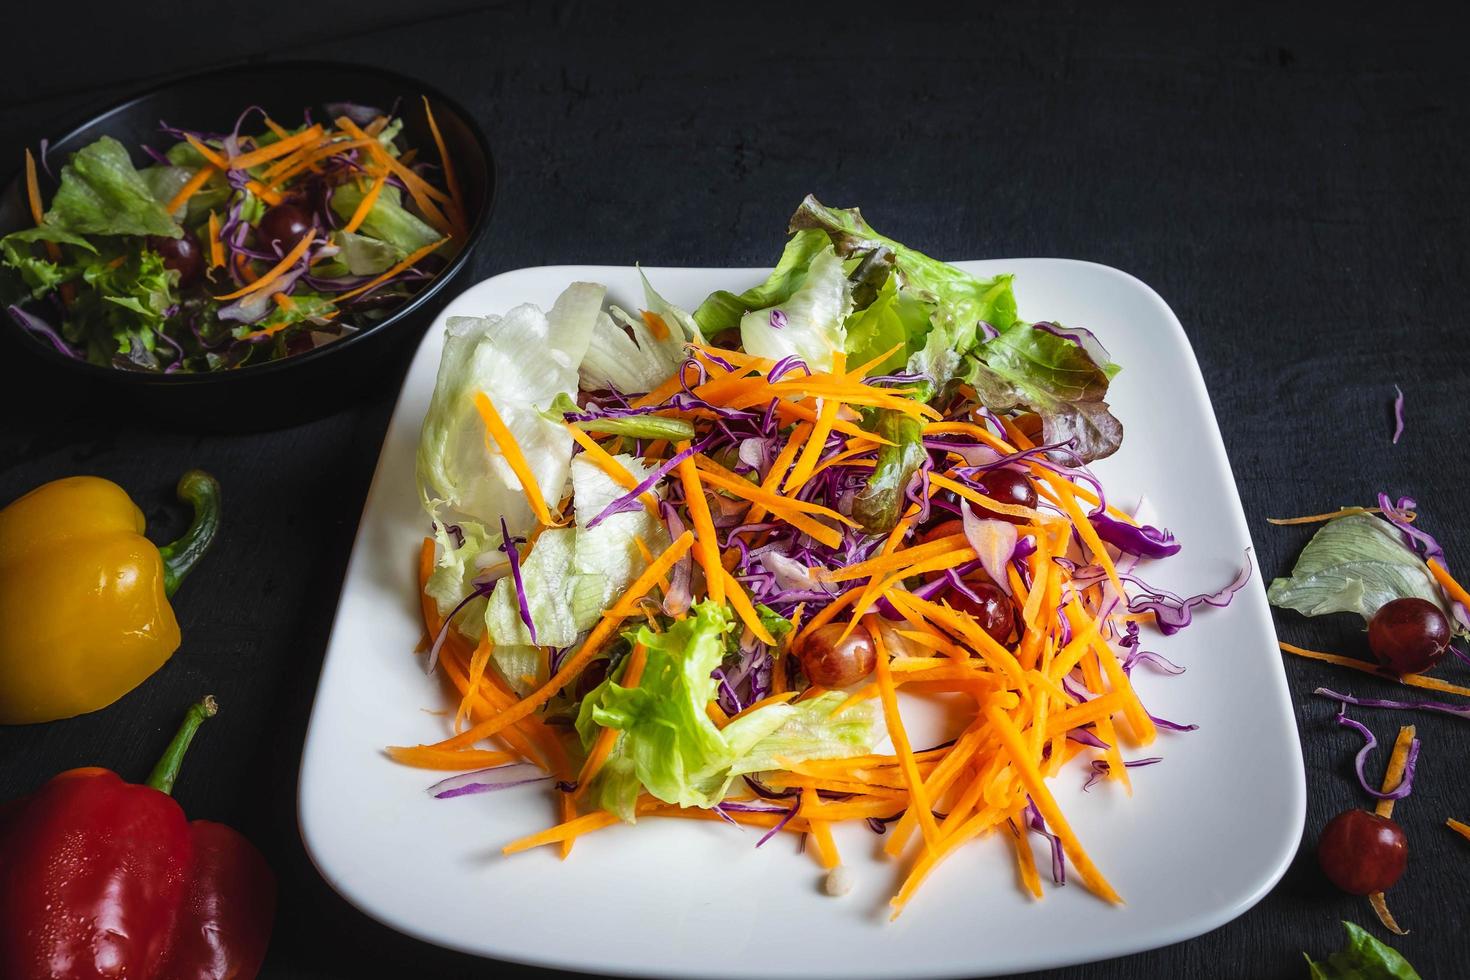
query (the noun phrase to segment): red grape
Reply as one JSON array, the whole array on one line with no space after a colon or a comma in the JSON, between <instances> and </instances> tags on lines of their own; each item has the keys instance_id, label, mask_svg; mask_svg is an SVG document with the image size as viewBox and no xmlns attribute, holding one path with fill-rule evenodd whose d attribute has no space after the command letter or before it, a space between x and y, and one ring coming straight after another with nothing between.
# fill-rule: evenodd
<instances>
[{"instance_id":1,"label":"red grape","mask_svg":"<svg viewBox=\"0 0 1470 980\"><path fill-rule=\"evenodd\" d=\"M1368 630L1369 645L1376 658L1386 667L1398 674L1417 673L1431 668L1445 655L1451 637L1450 626L1445 616L1434 603L1415 597L1404 597L1387 602L1370 618Z\"/></svg>"},{"instance_id":2,"label":"red grape","mask_svg":"<svg viewBox=\"0 0 1470 980\"><path fill-rule=\"evenodd\" d=\"M180 238L171 238L160 236L150 236L147 241L148 248L160 256L165 267L179 274L179 288L185 288L199 281L203 276L205 269L204 255L200 244L192 233L185 231Z\"/></svg>"},{"instance_id":3,"label":"red grape","mask_svg":"<svg viewBox=\"0 0 1470 980\"><path fill-rule=\"evenodd\" d=\"M1397 882L1405 870L1407 862L1407 838L1399 825L1391 819L1360 809L1351 809L1337 815L1324 828L1318 842L1317 854L1320 866L1329 879L1342 890L1351 894L1364 895L1385 891Z\"/></svg>"},{"instance_id":4,"label":"red grape","mask_svg":"<svg viewBox=\"0 0 1470 980\"><path fill-rule=\"evenodd\" d=\"M284 202L268 209L261 217L255 228L256 247L264 251L269 251L273 244L283 253L295 247L314 227L311 217L303 208L289 202Z\"/></svg>"},{"instance_id":5,"label":"red grape","mask_svg":"<svg viewBox=\"0 0 1470 980\"><path fill-rule=\"evenodd\" d=\"M862 625L855 626L845 639L841 637L847 625L839 623L832 623L817 629L802 640L797 650L797 655L803 671L813 684L828 688L841 688L850 686L866 678L876 666L876 649L868 630Z\"/></svg>"},{"instance_id":6,"label":"red grape","mask_svg":"<svg viewBox=\"0 0 1470 980\"><path fill-rule=\"evenodd\" d=\"M1004 504L1022 506L1035 509L1037 501L1037 494L1034 485L1028 477L1021 473L1009 468L998 468L986 473L979 482L979 488L982 493ZM1017 524L1026 523L1026 519L987 511L982 516L1006 521Z\"/></svg>"},{"instance_id":7,"label":"red grape","mask_svg":"<svg viewBox=\"0 0 1470 980\"><path fill-rule=\"evenodd\" d=\"M952 590L944 597L954 608L973 617L984 631L999 643L1005 644L1010 640L1015 621L1014 608L1011 599L992 580L978 572L977 576L966 580L965 586L979 597L979 602L957 589Z\"/></svg>"}]
</instances>

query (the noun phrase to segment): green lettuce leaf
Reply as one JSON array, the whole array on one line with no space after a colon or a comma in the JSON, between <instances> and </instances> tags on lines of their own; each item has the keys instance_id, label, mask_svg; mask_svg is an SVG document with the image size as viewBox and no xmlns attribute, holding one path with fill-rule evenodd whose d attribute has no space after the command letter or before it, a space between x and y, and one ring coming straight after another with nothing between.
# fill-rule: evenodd
<instances>
[{"instance_id":1,"label":"green lettuce leaf","mask_svg":"<svg viewBox=\"0 0 1470 980\"><path fill-rule=\"evenodd\" d=\"M872 302L848 318L846 325L847 362L854 367L868 362L895 347L900 348L868 371L869 375L883 375L892 373L904 367L912 357L921 351L930 332L931 322L927 305L912 292L899 289L896 277L890 275L880 288Z\"/></svg>"},{"instance_id":2,"label":"green lettuce leaf","mask_svg":"<svg viewBox=\"0 0 1470 980\"><path fill-rule=\"evenodd\" d=\"M524 534L536 523L522 487L502 453L487 446L485 427L476 406L476 395L486 393L521 450L545 500L559 500L568 478L573 442L565 428L542 415L559 394L578 391L577 369L586 352L606 288L599 285L577 282L564 291L548 314L531 305L518 306L502 317L449 317L437 380L423 426L417 456L417 472L421 501L432 520L453 522L468 519L493 528L504 516L513 534Z\"/></svg>"},{"instance_id":3,"label":"green lettuce leaf","mask_svg":"<svg viewBox=\"0 0 1470 980\"><path fill-rule=\"evenodd\" d=\"M663 801L685 806L709 807L720 801L737 775L779 768L778 759L795 760L845 757L870 751L880 734L871 704L857 705L835 718L831 714L847 697L836 691L796 704L771 705L747 714L720 729L708 717L705 706L714 696L717 682L710 675L723 659L733 622L726 608L707 601L695 605L690 615L659 634L643 626L630 639L645 646L648 658L638 687L622 688L617 671L582 701L576 724L584 746L589 748L600 726L621 731L610 758L618 763L588 789L596 804L630 821L640 787Z\"/></svg>"},{"instance_id":4,"label":"green lettuce leaf","mask_svg":"<svg viewBox=\"0 0 1470 980\"><path fill-rule=\"evenodd\" d=\"M649 414L586 420L571 423L583 431L604 434L621 435L636 439L666 439L672 442L692 439L695 433L693 425L685 420ZM567 414L581 413L582 409L570 397L564 393L559 395L545 414L550 421L561 423Z\"/></svg>"},{"instance_id":5,"label":"green lettuce leaf","mask_svg":"<svg viewBox=\"0 0 1470 980\"><path fill-rule=\"evenodd\" d=\"M774 305L749 312L740 321L742 346L746 353L776 361L794 355L815 371L831 371L835 355L846 350L845 320L852 307L851 286L841 260L830 246L825 246L813 258L801 286L786 299Z\"/></svg>"},{"instance_id":6,"label":"green lettuce leaf","mask_svg":"<svg viewBox=\"0 0 1470 980\"><path fill-rule=\"evenodd\" d=\"M743 316L750 311L779 304L789 298L804 282L811 262L829 243L826 235L819 231L799 231L788 240L776 267L764 282L739 294L719 290L706 298L694 312L693 317L707 336L738 327Z\"/></svg>"},{"instance_id":7,"label":"green lettuce leaf","mask_svg":"<svg viewBox=\"0 0 1470 980\"><path fill-rule=\"evenodd\" d=\"M68 341L82 348L92 363L154 369L161 367L160 358L153 353L159 346L167 312L177 301L177 274L165 268L160 256L148 249L128 248L106 248L96 255L81 253L79 261L64 268L64 280L76 282L77 290L62 325L62 334Z\"/></svg>"},{"instance_id":8,"label":"green lettuce leaf","mask_svg":"<svg viewBox=\"0 0 1470 980\"><path fill-rule=\"evenodd\" d=\"M809 194L790 220L790 231L818 230L827 234L841 257L865 254L885 246L894 251L894 272L899 278L900 286L931 306L933 325L919 351L910 357L909 370L925 375L938 388L959 374L962 354L975 345L978 323L983 320L1002 332L1016 320L1016 305L1009 275L982 280L875 232L856 209L827 208Z\"/></svg>"},{"instance_id":9,"label":"green lettuce leaf","mask_svg":"<svg viewBox=\"0 0 1470 980\"><path fill-rule=\"evenodd\" d=\"M115 139L106 136L76 152L62 170L60 186L44 219L44 224L77 234L128 235L180 238L183 230L169 215L131 161L125 147Z\"/></svg>"},{"instance_id":10,"label":"green lettuce leaf","mask_svg":"<svg viewBox=\"0 0 1470 980\"><path fill-rule=\"evenodd\" d=\"M222 175L216 173L206 181L204 185L190 197L184 208L184 213L179 216L185 225L192 226L205 220L209 212L226 204L232 192L231 187ZM143 169L139 173L155 199L165 206L197 172L198 167L189 167L157 165Z\"/></svg>"},{"instance_id":11,"label":"green lettuce leaf","mask_svg":"<svg viewBox=\"0 0 1470 980\"><path fill-rule=\"evenodd\" d=\"M973 384L983 403L995 412L1022 408L1037 412L1042 421L1045 442L1070 442L1074 451L1089 461L1109 456L1118 449L1123 437L1123 425L1112 415L1104 399L1109 387L1109 375L1077 342L1018 321L978 347L968 360L966 378Z\"/></svg>"},{"instance_id":12,"label":"green lettuce leaf","mask_svg":"<svg viewBox=\"0 0 1470 980\"><path fill-rule=\"evenodd\" d=\"M896 524L905 503L905 491L928 455L922 444L922 427L919 419L898 411L885 409L877 413L874 431L892 443L881 447L872 476L853 500L851 516L870 534L888 534Z\"/></svg>"},{"instance_id":13,"label":"green lettuce leaf","mask_svg":"<svg viewBox=\"0 0 1470 980\"><path fill-rule=\"evenodd\" d=\"M1420 980L1420 976L1402 955L1353 923L1343 922L1348 934L1348 944L1322 962L1313 961L1310 956L1306 956L1312 980Z\"/></svg>"},{"instance_id":14,"label":"green lettuce leaf","mask_svg":"<svg viewBox=\"0 0 1470 980\"><path fill-rule=\"evenodd\" d=\"M1437 584L1419 556L1404 543L1397 530L1380 518L1367 514L1358 514L1326 522L1314 535L1300 555L1290 576L1273 580L1268 589L1269 602L1311 616L1350 611L1368 619L1385 603L1401 597L1418 597L1437 604L1453 623L1454 619Z\"/></svg>"},{"instance_id":15,"label":"green lettuce leaf","mask_svg":"<svg viewBox=\"0 0 1470 980\"><path fill-rule=\"evenodd\" d=\"M399 189L390 185L385 187L359 227L360 234L386 243L401 252L399 257L440 240L441 236L435 229L403 207ZM335 214L345 222L351 218L367 192L349 182L336 187L332 194L331 206Z\"/></svg>"}]
</instances>

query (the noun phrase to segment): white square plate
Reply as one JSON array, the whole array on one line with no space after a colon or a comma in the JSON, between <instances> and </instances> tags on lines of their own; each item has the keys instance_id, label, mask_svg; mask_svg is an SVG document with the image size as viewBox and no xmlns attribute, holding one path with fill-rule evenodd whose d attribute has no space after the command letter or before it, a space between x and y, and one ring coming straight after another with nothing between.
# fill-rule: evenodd
<instances>
[{"instance_id":1,"label":"white square plate","mask_svg":"<svg viewBox=\"0 0 1470 980\"><path fill-rule=\"evenodd\" d=\"M822 872L783 835L755 851L755 834L714 822L651 819L583 837L566 863L548 848L502 858L501 845L557 821L546 783L445 801L423 792L437 775L390 762L383 746L434 742L446 736L445 690L422 670L415 564L426 525L414 486L415 448L440 357L444 316L497 314L526 301L547 308L571 280L605 282L614 301L636 310L642 293L633 268L566 266L511 271L472 286L450 305L417 351L386 438L351 557L306 739L299 792L299 819L305 844L323 877L348 900L383 923L429 942L494 958L595 972L667 976L913 978L1007 973L1098 960L1185 940L1224 924L1256 903L1277 882L1296 850L1305 813L1304 772L1292 709L1259 573L1225 610L1206 609L1189 629L1167 640L1146 629L1147 645L1189 668L1182 677L1134 673L1143 701L1159 716L1200 725L1193 734L1167 734L1143 753L1164 755L1164 763L1132 771L1133 797L1108 781L1083 794L1084 766L1074 762L1052 786L1085 846L1128 904L1112 908L1073 883L1033 902L1019 890L1009 843L997 835L967 845L935 873L896 923L886 913L901 869L874 856L880 839L861 826L839 827L838 843L856 888L840 900L822 894ZM1134 503L1144 492L1185 549L1147 572L1157 584L1186 594L1215 590L1233 578L1250 543L1238 495L1198 365L1178 320L1157 294L1134 278L1105 266L1068 260L1024 259L957 263L980 277L1013 271L1021 313L1093 328L1122 367L1110 400L1128 432L1120 452L1096 466L1114 500ZM766 274L757 269L649 269L649 277L669 300L690 308L713 289L743 289Z\"/></svg>"}]
</instances>

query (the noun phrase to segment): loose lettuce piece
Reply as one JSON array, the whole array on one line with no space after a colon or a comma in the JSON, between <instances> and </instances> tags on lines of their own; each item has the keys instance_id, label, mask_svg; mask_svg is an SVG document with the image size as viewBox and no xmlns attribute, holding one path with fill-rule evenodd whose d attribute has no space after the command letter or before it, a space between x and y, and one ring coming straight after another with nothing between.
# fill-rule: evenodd
<instances>
[{"instance_id":1,"label":"loose lettuce piece","mask_svg":"<svg viewBox=\"0 0 1470 980\"><path fill-rule=\"evenodd\" d=\"M669 330L669 337L656 337L641 318L633 317L614 305L597 317L590 345L581 367L582 386L590 390L614 388L625 394L642 393L652 390L672 375L685 358L685 344L692 338L679 318L664 318Z\"/></svg>"},{"instance_id":2,"label":"loose lettuce piece","mask_svg":"<svg viewBox=\"0 0 1470 980\"><path fill-rule=\"evenodd\" d=\"M692 439L695 433L692 424L684 420L651 414L591 419L571 423L584 431L605 434L623 435L636 439L667 439L673 442ZM546 413L546 417L555 422L564 422L567 415L581 414L582 410L568 395L560 395Z\"/></svg>"},{"instance_id":3,"label":"loose lettuce piece","mask_svg":"<svg viewBox=\"0 0 1470 980\"><path fill-rule=\"evenodd\" d=\"M1290 577L1274 579L1267 592L1270 603L1311 617L1336 612L1353 612L1368 620L1385 603L1401 597L1416 597L1430 601L1452 617L1444 597L1423 561L1405 544L1395 528L1374 515L1360 514L1328 521L1314 535L1300 555Z\"/></svg>"},{"instance_id":4,"label":"loose lettuce piece","mask_svg":"<svg viewBox=\"0 0 1470 980\"><path fill-rule=\"evenodd\" d=\"M812 260L802 285L783 302L745 314L740 321L742 345L745 353L778 361L793 354L815 371L830 371L834 365L834 355L847 349L844 322L852 307L851 288L842 261L831 247L823 247Z\"/></svg>"},{"instance_id":5,"label":"loose lettuce piece","mask_svg":"<svg viewBox=\"0 0 1470 980\"><path fill-rule=\"evenodd\" d=\"M576 576L572 572L577 532L575 528L551 528L542 532L521 562L521 577L524 584L525 599L537 632L536 641L543 646L564 647L573 643L579 633L573 615L571 598ZM507 576L496 583L485 610L485 621L492 640L496 645L531 644L532 638L520 615L514 577Z\"/></svg>"},{"instance_id":6,"label":"loose lettuce piece","mask_svg":"<svg viewBox=\"0 0 1470 980\"><path fill-rule=\"evenodd\" d=\"M817 230L827 234L841 257L865 254L885 245L894 252L894 270L903 288L933 307L932 326L920 348L910 359L909 370L925 375L940 388L959 372L960 356L975 344L978 322L985 321L1001 331L1009 327L1017 315L1010 275L983 280L876 233L856 209L827 208L809 194L790 220L790 231Z\"/></svg>"},{"instance_id":7,"label":"loose lettuce piece","mask_svg":"<svg viewBox=\"0 0 1470 980\"><path fill-rule=\"evenodd\" d=\"M147 182L134 167L124 146L114 138L105 136L75 153L62 170L60 185L43 223L76 234L126 235L182 237L182 229L154 196Z\"/></svg>"},{"instance_id":8,"label":"loose lettuce piece","mask_svg":"<svg viewBox=\"0 0 1470 980\"><path fill-rule=\"evenodd\" d=\"M880 448L872 476L854 498L851 516L870 534L888 534L897 523L905 502L905 493L919 468L928 457L923 445L920 420L904 413L883 408L877 415L874 431L892 443Z\"/></svg>"},{"instance_id":9,"label":"loose lettuce piece","mask_svg":"<svg viewBox=\"0 0 1470 980\"><path fill-rule=\"evenodd\" d=\"M39 298L49 293L62 283L78 279L89 260L86 256L78 257L78 262L53 261L31 246L37 242L49 242L73 246L95 256L97 249L84 238L51 226L42 225L9 234L0 240L0 264L16 273L30 298Z\"/></svg>"},{"instance_id":10,"label":"loose lettuce piece","mask_svg":"<svg viewBox=\"0 0 1470 980\"><path fill-rule=\"evenodd\" d=\"M1420 976L1404 957L1394 949L1379 941L1365 930L1351 922L1343 922L1348 934L1347 945L1323 962L1313 961L1310 956L1306 957L1313 980L1420 980Z\"/></svg>"},{"instance_id":11,"label":"loose lettuce piece","mask_svg":"<svg viewBox=\"0 0 1470 980\"><path fill-rule=\"evenodd\" d=\"M542 415L559 394L577 391L577 367L585 355L605 288L599 285L576 282L560 296L549 315L530 305L518 306L503 317L451 317L447 323L445 345L434 391L421 433L417 462L421 501L435 521L473 520L492 527L504 516L513 534L525 534L535 523L522 487L501 452L487 444L486 431L474 401L477 394L486 392L518 445L544 497L553 503L560 498L568 476L573 443L565 428Z\"/></svg>"},{"instance_id":12,"label":"loose lettuce piece","mask_svg":"<svg viewBox=\"0 0 1470 980\"><path fill-rule=\"evenodd\" d=\"M663 524L652 519L642 508L606 518L593 528L586 525L612 501L626 492L594 464L579 456L572 461L571 472L576 519L573 527L544 530L522 562L522 574L527 602L540 644L561 647L571 645L580 634L592 628L612 601L624 592L645 564L636 542L640 538L654 552L663 550L669 543ZM485 619L495 644L531 644L531 635L521 618L512 578L498 582L486 608ZM640 480L649 472L640 459L625 454L614 457Z\"/></svg>"},{"instance_id":13,"label":"loose lettuce piece","mask_svg":"<svg viewBox=\"0 0 1470 980\"><path fill-rule=\"evenodd\" d=\"M463 520L451 527L437 522L434 528L438 556L435 568L426 583L425 591L435 602L440 615L447 616L474 587L473 583L483 568L503 558L503 554L497 550L499 534L493 533L476 521ZM461 630L477 640L481 630L484 614L476 615L477 610L467 609L458 622Z\"/></svg>"},{"instance_id":14,"label":"loose lettuce piece","mask_svg":"<svg viewBox=\"0 0 1470 980\"><path fill-rule=\"evenodd\" d=\"M403 258L405 253L384 241L365 235L338 230L331 233L331 242L341 250L327 265L331 268L318 267L317 275L323 274L360 276L377 275L387 270Z\"/></svg>"},{"instance_id":15,"label":"loose lettuce piece","mask_svg":"<svg viewBox=\"0 0 1470 980\"><path fill-rule=\"evenodd\" d=\"M611 677L584 699L576 724L584 745L590 747L599 726L621 731L612 756L619 764L588 788L594 802L630 821L639 786L661 800L683 806L709 807L721 800L736 775L778 768L777 759L795 760L842 757L869 751L879 736L871 705L857 705L834 719L831 713L847 696L835 691L796 705L772 705L750 713L720 729L707 717L706 706L714 695L716 682L710 675L723 658L732 621L726 608L705 600L661 635L642 627L633 638L647 649L647 661L638 687L625 689Z\"/></svg>"},{"instance_id":16,"label":"loose lettuce piece","mask_svg":"<svg viewBox=\"0 0 1470 980\"><path fill-rule=\"evenodd\" d=\"M749 311L778 304L789 298L804 283L811 262L829 243L826 235L819 231L799 231L788 240L776 267L766 281L739 294L719 290L704 300L694 313L693 318L707 336L739 326L742 318Z\"/></svg>"},{"instance_id":17,"label":"loose lettuce piece","mask_svg":"<svg viewBox=\"0 0 1470 980\"><path fill-rule=\"evenodd\" d=\"M113 256L106 252L90 258L79 268L78 287L73 304L68 309L62 332L68 341L84 348L93 363L152 369L163 366L155 351L159 346L167 311L177 303L175 284L178 275L166 269L159 255L147 249L128 248ZM172 360L172 350L162 361Z\"/></svg>"},{"instance_id":18,"label":"loose lettuce piece","mask_svg":"<svg viewBox=\"0 0 1470 980\"><path fill-rule=\"evenodd\" d=\"M854 366L868 362L898 345L899 349L869 370L869 375L884 375L899 370L922 349L930 328L930 316L926 304L911 292L899 289L896 277L889 275L870 304L852 315L846 323L846 346L849 364Z\"/></svg>"},{"instance_id":19,"label":"loose lettuce piece","mask_svg":"<svg viewBox=\"0 0 1470 980\"><path fill-rule=\"evenodd\" d=\"M139 173L156 201L166 206L197 172L198 167L165 166L159 165L142 169ZM187 226L205 219L209 211L220 207L226 203L232 190L225 178L217 173L189 198L180 217Z\"/></svg>"},{"instance_id":20,"label":"loose lettuce piece","mask_svg":"<svg viewBox=\"0 0 1470 980\"><path fill-rule=\"evenodd\" d=\"M442 236L432 227L403 207L399 188L386 185L359 228L360 234L387 243L404 255L440 240ZM331 206L335 214L345 222L351 218L367 192L350 182L333 189Z\"/></svg>"},{"instance_id":21,"label":"loose lettuce piece","mask_svg":"<svg viewBox=\"0 0 1470 980\"><path fill-rule=\"evenodd\" d=\"M781 769L781 760L794 761L845 758L870 752L880 738L880 726L872 701L851 706L835 717L832 712L848 698L844 692L832 691L794 704L776 705L751 713L757 715L770 710L781 718L781 724L759 740L731 766L731 774L736 775ZM775 713L774 708L786 709Z\"/></svg>"},{"instance_id":22,"label":"loose lettuce piece","mask_svg":"<svg viewBox=\"0 0 1470 980\"><path fill-rule=\"evenodd\" d=\"M967 362L967 379L974 385L982 403L996 412L1022 408L1036 412L1042 418L1044 441L1068 443L1086 461L1110 456L1122 442L1123 429L1104 401L1110 381L1105 370L1075 341L1018 321L992 339L980 345Z\"/></svg>"}]
</instances>

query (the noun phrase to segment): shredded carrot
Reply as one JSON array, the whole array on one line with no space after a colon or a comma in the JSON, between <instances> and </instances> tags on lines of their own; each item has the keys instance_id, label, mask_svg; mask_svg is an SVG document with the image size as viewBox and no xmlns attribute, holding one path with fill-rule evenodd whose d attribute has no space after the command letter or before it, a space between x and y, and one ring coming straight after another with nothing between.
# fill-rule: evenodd
<instances>
[{"instance_id":1,"label":"shredded carrot","mask_svg":"<svg viewBox=\"0 0 1470 980\"><path fill-rule=\"evenodd\" d=\"M1455 819L1446 819L1446 826L1453 831L1470 841L1470 825Z\"/></svg>"},{"instance_id":2,"label":"shredded carrot","mask_svg":"<svg viewBox=\"0 0 1470 980\"><path fill-rule=\"evenodd\" d=\"M340 304L372 290L417 264L418 262L444 244L448 239L441 240L417 249L391 268L367 283L352 290L332 297L335 303Z\"/></svg>"},{"instance_id":3,"label":"shredded carrot","mask_svg":"<svg viewBox=\"0 0 1470 980\"><path fill-rule=\"evenodd\" d=\"M405 747L390 747L385 751L393 760L416 768L457 771L470 771L502 765L516 761L517 755L509 752L482 750L441 751L424 746L409 746Z\"/></svg>"},{"instance_id":4,"label":"shredded carrot","mask_svg":"<svg viewBox=\"0 0 1470 980\"><path fill-rule=\"evenodd\" d=\"M931 851L938 843L939 833L932 814L930 801L919 773L899 710L886 650L880 632L875 623L869 629L875 648L875 674L888 732L906 780L914 809L927 846Z\"/></svg>"},{"instance_id":5,"label":"shredded carrot","mask_svg":"<svg viewBox=\"0 0 1470 980\"><path fill-rule=\"evenodd\" d=\"M1445 567L1435 559L1431 558L1427 562L1429 569L1435 578L1450 597L1463 605L1470 607L1470 593L1453 578Z\"/></svg>"},{"instance_id":6,"label":"shredded carrot","mask_svg":"<svg viewBox=\"0 0 1470 980\"><path fill-rule=\"evenodd\" d=\"M1405 771L1408 755L1416 735L1416 728L1412 725L1406 725L1401 727L1392 750L1380 791L1388 794L1399 787ZM1374 809L1378 816L1387 818L1393 815L1395 799L1379 799Z\"/></svg>"},{"instance_id":7,"label":"shredded carrot","mask_svg":"<svg viewBox=\"0 0 1470 980\"><path fill-rule=\"evenodd\" d=\"M225 265L225 255L220 235L220 226L217 214L211 211L208 217L207 226L207 232L209 240L210 256L210 268L219 268Z\"/></svg>"},{"instance_id":8,"label":"shredded carrot","mask_svg":"<svg viewBox=\"0 0 1470 980\"><path fill-rule=\"evenodd\" d=\"M219 153L192 135L187 135L186 140L207 162L221 173L230 169L228 161ZM247 189L271 205L279 204L283 199L279 193L253 179L249 179L246 183Z\"/></svg>"},{"instance_id":9,"label":"shredded carrot","mask_svg":"<svg viewBox=\"0 0 1470 980\"><path fill-rule=\"evenodd\" d=\"M285 137L257 149L228 159L228 169L245 170L285 155L308 143L321 139L324 134L321 126L317 124L309 127L294 135Z\"/></svg>"},{"instance_id":10,"label":"shredded carrot","mask_svg":"<svg viewBox=\"0 0 1470 980\"><path fill-rule=\"evenodd\" d=\"M458 231L463 234L466 229L464 205L460 187L452 161L437 123L427 96L422 97L427 121L436 146L447 189L449 193L451 213Z\"/></svg>"},{"instance_id":11,"label":"shredded carrot","mask_svg":"<svg viewBox=\"0 0 1470 980\"><path fill-rule=\"evenodd\" d=\"M28 147L25 151L25 181L28 203L33 222L37 226L44 224L44 210L39 189L36 163Z\"/></svg>"},{"instance_id":12,"label":"shredded carrot","mask_svg":"<svg viewBox=\"0 0 1470 980\"><path fill-rule=\"evenodd\" d=\"M685 492L686 503L695 532L695 555L706 576L706 589L710 599L717 603L724 603L726 577L720 561L719 546L711 515L697 469L691 457L686 457L678 464L677 469ZM680 443L678 448L681 453L688 448L687 443Z\"/></svg>"},{"instance_id":13,"label":"shredded carrot","mask_svg":"<svg viewBox=\"0 0 1470 980\"><path fill-rule=\"evenodd\" d=\"M1022 736L1005 713L993 705L987 705L983 710L1010 756L1010 763L1031 797L1033 802L1052 832L1061 840L1063 849L1090 890L1110 902L1121 903L1122 899L1102 875L1085 851L1063 815L1033 760L1029 758Z\"/></svg>"},{"instance_id":14,"label":"shredded carrot","mask_svg":"<svg viewBox=\"0 0 1470 980\"><path fill-rule=\"evenodd\" d=\"M1268 518L1267 522L1277 526L1295 525L1331 521L1344 517L1362 514L1375 514L1382 513L1381 509L1374 507L1370 508L1355 506L1351 507L1345 507L1333 512L1283 519Z\"/></svg>"},{"instance_id":15,"label":"shredded carrot","mask_svg":"<svg viewBox=\"0 0 1470 980\"><path fill-rule=\"evenodd\" d=\"M313 235L305 235L275 266L246 286L232 292L214 297L218 300L232 300L267 288L293 267L316 240Z\"/></svg>"},{"instance_id":16,"label":"shredded carrot","mask_svg":"<svg viewBox=\"0 0 1470 980\"><path fill-rule=\"evenodd\" d=\"M348 222L342 230L347 233L355 233L366 219L375 205L387 181L387 174L378 175L368 192L363 196Z\"/></svg>"},{"instance_id":17,"label":"shredded carrot","mask_svg":"<svg viewBox=\"0 0 1470 980\"><path fill-rule=\"evenodd\" d=\"M774 646L777 641L761 621L744 588L732 574L721 566L718 573L723 579L727 598L744 625L760 642Z\"/></svg>"},{"instance_id":18,"label":"shredded carrot","mask_svg":"<svg viewBox=\"0 0 1470 980\"><path fill-rule=\"evenodd\" d=\"M485 426L487 448L494 446L504 458L519 482L533 513L542 526L554 526L557 522L553 519L539 486L527 460L487 394L479 391L475 396L474 403Z\"/></svg>"},{"instance_id":19,"label":"shredded carrot","mask_svg":"<svg viewBox=\"0 0 1470 980\"><path fill-rule=\"evenodd\" d=\"M802 791L801 797L802 803L800 812L807 817L812 840L814 844L818 862L825 869L833 869L840 864L840 857L826 820L813 818L809 814L823 810L815 790L808 787Z\"/></svg>"},{"instance_id":20,"label":"shredded carrot","mask_svg":"<svg viewBox=\"0 0 1470 980\"><path fill-rule=\"evenodd\" d=\"M1470 687L1463 687L1431 677L1414 674L1407 674L1395 676L1386 674L1382 668L1358 659L1305 649L1285 642L1279 642L1278 646L1286 652L1307 658L1346 667L1410 686L1470 697Z\"/></svg>"},{"instance_id":21,"label":"shredded carrot","mask_svg":"<svg viewBox=\"0 0 1470 980\"><path fill-rule=\"evenodd\" d=\"M656 313L646 310L641 312L641 317L647 327L654 337L659 340L666 340L670 335L669 327L662 317Z\"/></svg>"},{"instance_id":22,"label":"shredded carrot","mask_svg":"<svg viewBox=\"0 0 1470 980\"><path fill-rule=\"evenodd\" d=\"M824 448L841 404L837 397L826 397L822 401L815 426L802 451L785 482L784 489L788 495L792 494L804 484L810 476ZM838 361L842 361L842 354L837 354Z\"/></svg>"}]
</instances>

